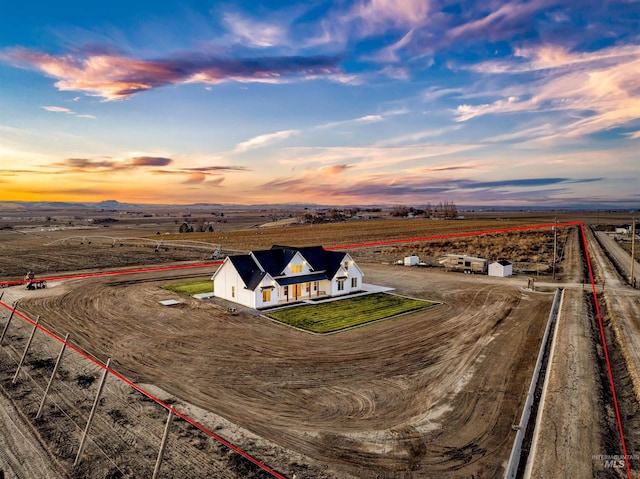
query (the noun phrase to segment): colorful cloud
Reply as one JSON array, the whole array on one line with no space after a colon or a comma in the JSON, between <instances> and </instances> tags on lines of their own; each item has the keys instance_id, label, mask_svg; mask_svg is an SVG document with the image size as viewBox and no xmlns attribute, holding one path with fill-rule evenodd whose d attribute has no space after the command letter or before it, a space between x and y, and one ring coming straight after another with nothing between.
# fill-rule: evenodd
<instances>
[{"instance_id":1,"label":"colorful cloud","mask_svg":"<svg viewBox=\"0 0 640 479\"><path fill-rule=\"evenodd\" d=\"M116 54L71 53L64 55L55 55L23 48L13 48L0 53L0 59L23 68L38 70L49 76L58 80L55 85L60 91L76 91L108 100L118 100L125 99L137 93L168 85L193 83L214 84L226 81L280 83L283 76L326 75L339 73L338 58L325 56L260 57L237 59L205 56L200 54L189 54L157 60L144 60Z\"/></svg>"}]
</instances>

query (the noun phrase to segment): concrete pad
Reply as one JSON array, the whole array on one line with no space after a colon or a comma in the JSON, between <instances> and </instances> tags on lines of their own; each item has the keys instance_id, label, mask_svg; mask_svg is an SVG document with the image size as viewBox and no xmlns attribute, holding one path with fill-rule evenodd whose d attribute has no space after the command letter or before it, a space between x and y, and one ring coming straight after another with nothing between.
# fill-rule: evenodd
<instances>
[{"instance_id":1,"label":"concrete pad","mask_svg":"<svg viewBox=\"0 0 640 479\"><path fill-rule=\"evenodd\" d=\"M211 298L215 296L215 293L211 292L206 292L208 293L201 293L192 295L193 298L200 299L207 299Z\"/></svg>"},{"instance_id":2,"label":"concrete pad","mask_svg":"<svg viewBox=\"0 0 640 479\"><path fill-rule=\"evenodd\" d=\"M171 306L176 305L181 303L182 302L172 299L168 299L170 300L165 300L159 301L160 303L161 304L165 306Z\"/></svg>"}]
</instances>

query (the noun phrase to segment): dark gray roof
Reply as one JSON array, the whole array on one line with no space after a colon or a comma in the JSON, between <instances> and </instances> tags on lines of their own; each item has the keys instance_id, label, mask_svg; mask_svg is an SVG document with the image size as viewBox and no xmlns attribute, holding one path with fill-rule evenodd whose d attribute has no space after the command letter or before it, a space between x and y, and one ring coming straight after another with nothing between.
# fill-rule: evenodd
<instances>
[{"instance_id":1,"label":"dark gray roof","mask_svg":"<svg viewBox=\"0 0 640 479\"><path fill-rule=\"evenodd\" d=\"M500 260L496 262L503 266L507 266L512 264L512 263L506 260Z\"/></svg>"},{"instance_id":2,"label":"dark gray roof","mask_svg":"<svg viewBox=\"0 0 640 479\"><path fill-rule=\"evenodd\" d=\"M333 278L338 270L346 253L329 251L320 246L304 247L300 248L274 245L271 249L254 251L248 255L238 255L229 257L249 291L254 290L267 273L274 277L280 276L297 252L302 254L314 273L306 275L299 275L288 278L281 278L277 279L278 284L285 285Z\"/></svg>"},{"instance_id":3,"label":"dark gray roof","mask_svg":"<svg viewBox=\"0 0 640 479\"><path fill-rule=\"evenodd\" d=\"M338 270L345 255L345 253L325 250L322 246L316 246L296 248L285 246L272 246L272 250L279 249L283 251L292 251L291 259L297 250L300 252L310 265L314 271L320 271L324 270L329 278L333 278ZM284 267L290 261L290 257L283 266Z\"/></svg>"},{"instance_id":4,"label":"dark gray roof","mask_svg":"<svg viewBox=\"0 0 640 479\"><path fill-rule=\"evenodd\" d=\"M235 256L229 256L230 260L248 289L254 290L255 288L264 277L266 273L260 270L253 259L250 255L237 255Z\"/></svg>"}]
</instances>

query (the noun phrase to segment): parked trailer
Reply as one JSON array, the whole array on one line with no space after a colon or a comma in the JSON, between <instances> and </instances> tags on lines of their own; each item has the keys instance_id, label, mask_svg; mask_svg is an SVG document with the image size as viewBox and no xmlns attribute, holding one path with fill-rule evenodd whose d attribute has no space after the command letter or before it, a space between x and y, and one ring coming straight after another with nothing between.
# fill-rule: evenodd
<instances>
[{"instance_id":1,"label":"parked trailer","mask_svg":"<svg viewBox=\"0 0 640 479\"><path fill-rule=\"evenodd\" d=\"M488 263L486 259L463 255L448 254L439 258L439 264L444 266L446 270L457 271L461 271L472 274L476 273L479 274L486 274L487 270L487 265Z\"/></svg>"}]
</instances>

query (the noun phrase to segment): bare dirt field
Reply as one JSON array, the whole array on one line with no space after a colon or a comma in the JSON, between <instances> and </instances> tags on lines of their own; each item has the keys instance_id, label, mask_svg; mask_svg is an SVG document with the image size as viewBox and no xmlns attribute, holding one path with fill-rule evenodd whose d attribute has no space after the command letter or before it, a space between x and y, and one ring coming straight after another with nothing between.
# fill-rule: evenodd
<instances>
[{"instance_id":1,"label":"bare dirt field","mask_svg":"<svg viewBox=\"0 0 640 479\"><path fill-rule=\"evenodd\" d=\"M159 288L163 275L72 282L35 294L21 306L32 315L41 314L44 325L58 331L71 331L74 342L103 360L113 356L116 368L136 380L154 384L194 404L217 413L275 444L307 456L315 462L329 465L338 477L431 477L435 474L443 477L498 476L509 454L514 432L510 426L517 423L551 301L551 296L522 292L517 285L507 287L458 274L405 269L365 263L367 281L387 284L410 296L443 301L444 306L327 337L319 337L286 328L249 312L231 316L223 307L186 298L186 309L167 309L156 302L169 294Z\"/></svg>"},{"instance_id":2,"label":"bare dirt field","mask_svg":"<svg viewBox=\"0 0 640 479\"><path fill-rule=\"evenodd\" d=\"M245 309L231 315L223 302L204 302L175 295L160 287L182 275L210 275L214 270L149 273L118 277L67 281L49 289L29 293L19 307L59 334L71 333L72 341L104 362L108 356L114 358L114 369L137 382L156 385L181 404L200 407L229 421L216 427L288 477L311 479L346 478L501 477L508 459L551 304L553 288L561 282L573 288L559 326L558 357L551 365L550 402L541 434L545 440L535 467L536 477L573 477L571 470L618 478L598 462L583 463L590 455L616 451L619 447L611 430L610 404L592 329L579 320L590 311L579 289L584 280L578 231L574 227L562 241L557 282L542 274L538 293L526 291L527 277L497 278L443 272L434 268L403 268L381 263L405 254L405 249L370 248L352 251L364 271L366 282L394 287L401 294L445 303L441 306L322 338L287 328ZM484 221L375 220L353 229L341 224L278 227L189 235L194 238L238 249L264 248L276 244L341 244L518 226L518 219ZM155 253L135 258L135 251L115 248L86 255L90 259L65 262L66 250L50 252L51 263L45 261L36 239L22 250L0 238L0 248L12 255L13 272L29 261L41 261L57 272L118 265L151 264ZM178 435L191 438L207 459L216 456L205 477L267 477L240 472L220 448L182 428ZM74 451L52 424L37 426L55 444L50 450L67 465ZM156 418L150 443L137 443L139 456L151 463L161 434L163 410L148 413ZM549 232L530 243L522 242L532 261L549 263ZM519 254L504 237L495 236L473 247ZM86 469L74 477L102 477L114 471L113 466L95 459L95 476ZM135 477L135 455L118 450L118 457L130 465L124 474L108 477ZM188 464L177 461L170 477L198 477ZM135 414L123 412L124 418L113 412L113 424L134 423ZM78 400L78 418L90 407L90 392ZM8 393L18 402L29 393L25 384ZM174 309L158 305L159 299L177 298L183 303ZM138 397L127 407L141 411ZM25 330L11 339L25 342ZM159 261L189 259L170 255ZM602 411L596 419L590 417L592 410ZM633 395L633 385L623 387ZM624 413L636 414L631 406ZM97 370L86 374L97 378Z\"/></svg>"}]
</instances>

